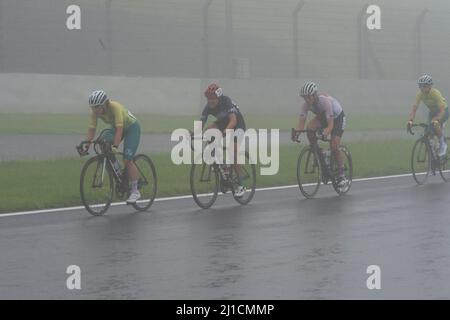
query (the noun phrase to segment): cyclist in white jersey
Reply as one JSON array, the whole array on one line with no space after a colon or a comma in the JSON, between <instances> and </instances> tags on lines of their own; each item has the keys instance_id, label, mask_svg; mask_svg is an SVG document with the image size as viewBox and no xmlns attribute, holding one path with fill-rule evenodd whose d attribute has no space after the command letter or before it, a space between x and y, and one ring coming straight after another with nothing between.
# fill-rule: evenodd
<instances>
[{"instance_id":1,"label":"cyclist in white jersey","mask_svg":"<svg viewBox=\"0 0 450 320\"><path fill-rule=\"evenodd\" d=\"M300 111L298 126L298 130L304 130L308 113L310 110L315 116L307 125L307 130L316 130L322 128L323 130L323 136L326 138L331 136L331 151L338 162L339 166L339 172L338 185L345 185L344 164L342 155L338 150L345 127L345 115L342 107L336 99L324 93L318 93L318 88L316 84L312 82L308 82L300 89L300 96L303 97L304 101ZM315 134L308 132L307 136L311 145L317 145L317 138Z\"/></svg>"}]
</instances>

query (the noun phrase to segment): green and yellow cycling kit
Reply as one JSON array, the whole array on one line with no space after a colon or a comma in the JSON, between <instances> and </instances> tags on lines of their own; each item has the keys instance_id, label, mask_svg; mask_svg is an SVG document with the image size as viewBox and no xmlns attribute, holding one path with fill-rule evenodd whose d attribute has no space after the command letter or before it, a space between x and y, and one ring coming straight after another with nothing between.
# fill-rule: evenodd
<instances>
[{"instance_id":1,"label":"green and yellow cycling kit","mask_svg":"<svg viewBox=\"0 0 450 320\"><path fill-rule=\"evenodd\" d=\"M135 116L122 105L115 101L110 101L109 105L103 114L98 117L93 110L91 114L91 119L90 123L89 128L97 128L97 118L101 118L105 123L110 124L114 127L119 127L128 128L132 124L136 122Z\"/></svg>"},{"instance_id":2,"label":"green and yellow cycling kit","mask_svg":"<svg viewBox=\"0 0 450 320\"><path fill-rule=\"evenodd\" d=\"M418 107L421 101L422 102L429 108L430 113L435 113L439 111L440 107L440 106L444 105L444 108L447 108L447 104L445 99L440 92L440 91L434 88L431 88L430 93L426 94L421 91L417 92L415 103Z\"/></svg>"}]
</instances>

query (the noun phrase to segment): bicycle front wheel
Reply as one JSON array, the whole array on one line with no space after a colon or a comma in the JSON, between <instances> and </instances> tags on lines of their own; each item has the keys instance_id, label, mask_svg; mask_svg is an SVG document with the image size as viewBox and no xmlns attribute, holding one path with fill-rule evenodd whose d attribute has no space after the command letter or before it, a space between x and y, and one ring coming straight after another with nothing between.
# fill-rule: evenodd
<instances>
[{"instance_id":1,"label":"bicycle front wheel","mask_svg":"<svg viewBox=\"0 0 450 320\"><path fill-rule=\"evenodd\" d=\"M114 184L111 172L108 170L108 166L106 158L97 156L90 159L86 162L82 169L80 179L80 193L82 202L88 212L95 216L103 215L108 209L111 203L113 195Z\"/></svg>"},{"instance_id":2,"label":"bicycle front wheel","mask_svg":"<svg viewBox=\"0 0 450 320\"><path fill-rule=\"evenodd\" d=\"M447 153L443 156L441 157L440 162L440 166L439 171L442 178L445 182L449 182L450 180L450 149L447 149ZM450 143L449 138L445 138L447 145Z\"/></svg>"},{"instance_id":3,"label":"bicycle front wheel","mask_svg":"<svg viewBox=\"0 0 450 320\"><path fill-rule=\"evenodd\" d=\"M219 176L218 172L217 165L209 165L205 163L201 164L193 164L191 168L190 177L190 183L191 191L194 200L198 206L204 209L210 208L217 198L219 187Z\"/></svg>"},{"instance_id":4,"label":"bicycle front wheel","mask_svg":"<svg viewBox=\"0 0 450 320\"><path fill-rule=\"evenodd\" d=\"M150 208L154 201L157 191L157 180L156 171L153 163L149 157L145 155L141 154L134 157L134 162L137 168L139 174L138 185L138 189L142 197L137 202L132 204L135 209L139 211L144 211Z\"/></svg>"},{"instance_id":5,"label":"bicycle front wheel","mask_svg":"<svg viewBox=\"0 0 450 320\"><path fill-rule=\"evenodd\" d=\"M424 139L420 139L415 142L412 152L411 159L411 168L413 177L417 184L421 185L425 183L429 175L431 168L431 151L428 146Z\"/></svg>"},{"instance_id":6,"label":"bicycle front wheel","mask_svg":"<svg viewBox=\"0 0 450 320\"><path fill-rule=\"evenodd\" d=\"M232 174L231 179L233 182L232 184L235 188L238 184L244 187L245 191L244 195L240 197L236 197L234 188L232 191L234 199L240 204L245 205L249 203L252 199L255 193L256 185L256 169L255 165L250 163L250 160L248 152L245 152L245 163L243 164L232 165Z\"/></svg>"},{"instance_id":7,"label":"bicycle front wheel","mask_svg":"<svg viewBox=\"0 0 450 320\"><path fill-rule=\"evenodd\" d=\"M317 157L317 153L313 151L312 147L305 147L301 152L298 158L297 167L297 179L300 190L303 195L307 198L313 198L317 192L319 188L321 179L321 170L319 162Z\"/></svg>"}]
</instances>

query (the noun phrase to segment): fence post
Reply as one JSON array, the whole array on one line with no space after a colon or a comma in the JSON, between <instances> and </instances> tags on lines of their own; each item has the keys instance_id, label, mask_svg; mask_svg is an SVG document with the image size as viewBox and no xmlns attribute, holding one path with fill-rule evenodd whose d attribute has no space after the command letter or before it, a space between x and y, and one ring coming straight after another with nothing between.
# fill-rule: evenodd
<instances>
[{"instance_id":1,"label":"fence post","mask_svg":"<svg viewBox=\"0 0 450 320\"><path fill-rule=\"evenodd\" d=\"M364 15L367 13L368 3L363 8L359 14L357 19L358 37L358 79L364 79L368 78L368 72L367 68L368 62L367 58L370 58L375 68L376 74L377 72L378 79L384 79L385 75L382 67L378 59L375 54L370 41L368 38L368 34L367 27L363 20Z\"/></svg>"},{"instance_id":2,"label":"fence post","mask_svg":"<svg viewBox=\"0 0 450 320\"><path fill-rule=\"evenodd\" d=\"M298 37L298 16L304 4L304 0L301 0L297 5L294 10L293 13L293 45L294 67L294 76L295 78L299 78L299 59L298 54L299 56Z\"/></svg>"},{"instance_id":3,"label":"fence post","mask_svg":"<svg viewBox=\"0 0 450 320\"><path fill-rule=\"evenodd\" d=\"M213 1L214 0L206 0L206 1L203 5L202 9L203 21L203 44L204 66L204 76L205 78L209 78L209 48L208 27L208 12L209 8Z\"/></svg>"},{"instance_id":4,"label":"fence post","mask_svg":"<svg viewBox=\"0 0 450 320\"><path fill-rule=\"evenodd\" d=\"M111 4L112 0L106 0L105 5L105 10L106 18L105 16L106 37L106 48L107 60L106 58L107 67L106 65L108 75L112 75L113 71L112 52L112 38L111 17Z\"/></svg>"},{"instance_id":5,"label":"fence post","mask_svg":"<svg viewBox=\"0 0 450 320\"><path fill-rule=\"evenodd\" d=\"M415 73L413 76L413 79L417 78L418 76L422 74L422 58L423 60L422 53L422 26L424 21L425 15L430 11L426 8L422 10L422 11L418 16L416 21L415 28L415 56L414 67L413 69Z\"/></svg>"},{"instance_id":6,"label":"fence post","mask_svg":"<svg viewBox=\"0 0 450 320\"><path fill-rule=\"evenodd\" d=\"M366 13L368 6L369 5L365 4L359 13L357 19L357 33L358 55L358 79L363 79L366 77L365 62L366 52L364 44L364 39L366 35L364 23L363 25L363 17Z\"/></svg>"},{"instance_id":7,"label":"fence post","mask_svg":"<svg viewBox=\"0 0 450 320\"><path fill-rule=\"evenodd\" d=\"M228 74L230 78L234 78L235 76L234 55L233 40L232 29L232 0L225 0L225 13L226 35L226 41L228 48L228 55L229 57L228 62L229 70Z\"/></svg>"},{"instance_id":8,"label":"fence post","mask_svg":"<svg viewBox=\"0 0 450 320\"><path fill-rule=\"evenodd\" d=\"M3 20L4 14L4 5L3 0L0 0L0 73L5 71L4 64L5 66L5 55L4 48L6 48L6 46L4 44L4 35L3 37L4 29L4 24Z\"/></svg>"}]
</instances>

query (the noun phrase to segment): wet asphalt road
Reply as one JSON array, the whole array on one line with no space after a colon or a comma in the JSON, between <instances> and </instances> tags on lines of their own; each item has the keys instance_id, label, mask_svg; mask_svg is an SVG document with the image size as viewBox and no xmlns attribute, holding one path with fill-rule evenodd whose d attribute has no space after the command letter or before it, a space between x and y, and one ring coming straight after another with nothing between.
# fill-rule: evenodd
<instances>
[{"instance_id":1,"label":"wet asphalt road","mask_svg":"<svg viewBox=\"0 0 450 320\"><path fill-rule=\"evenodd\" d=\"M364 182L356 182L347 196L337 197L330 186L322 186L316 199L304 200L296 188L257 192L252 203L246 206L238 206L229 195L220 197L212 209L201 210L189 199L156 202L148 213L136 213L129 207L112 207L104 217L92 217L84 210L0 218L0 299L34 298L39 299L245 299L411 299L416 298L431 299L450 298L450 225L449 198L450 184L443 184L436 176L425 186L416 186L411 177ZM81 290L70 291L66 287L66 267L75 264L81 267ZM369 265L378 265L381 269L381 290L368 290L366 286L367 275L366 270Z\"/></svg>"}]
</instances>

